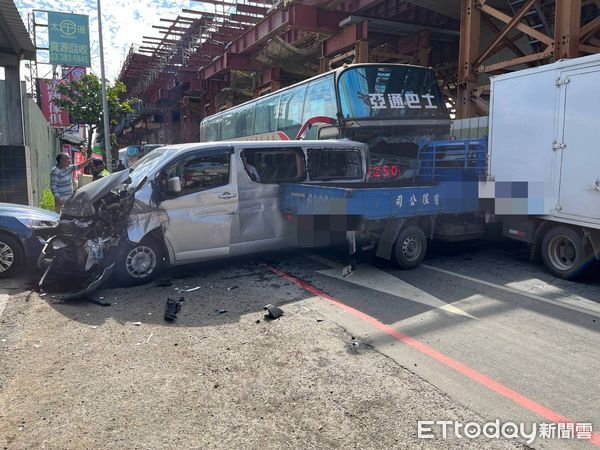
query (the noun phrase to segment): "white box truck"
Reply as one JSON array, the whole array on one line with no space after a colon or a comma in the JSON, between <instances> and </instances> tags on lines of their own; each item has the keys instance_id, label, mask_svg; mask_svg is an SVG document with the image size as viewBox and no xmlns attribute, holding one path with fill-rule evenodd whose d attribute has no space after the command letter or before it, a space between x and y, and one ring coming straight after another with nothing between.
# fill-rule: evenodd
<instances>
[{"instance_id":1,"label":"white box truck","mask_svg":"<svg viewBox=\"0 0 600 450\"><path fill-rule=\"evenodd\" d=\"M595 260L600 259L600 55L591 55L493 77L491 81L491 100L488 143L489 155L487 181L480 183L480 197L493 218L502 222L504 236L532 244L532 257L540 254L547 268L559 278L573 279Z\"/></svg>"}]
</instances>

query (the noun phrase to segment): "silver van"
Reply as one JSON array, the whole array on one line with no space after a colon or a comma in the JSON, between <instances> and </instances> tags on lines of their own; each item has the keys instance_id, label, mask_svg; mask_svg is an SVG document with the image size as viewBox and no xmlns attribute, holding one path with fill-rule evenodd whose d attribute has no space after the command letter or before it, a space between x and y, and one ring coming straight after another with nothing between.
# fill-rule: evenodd
<instances>
[{"instance_id":1,"label":"silver van","mask_svg":"<svg viewBox=\"0 0 600 450\"><path fill-rule=\"evenodd\" d=\"M80 295L93 289L112 274L125 283L141 283L150 280L166 265L176 265L265 251L292 246L295 241L295 229L280 210L280 183L320 183L365 181L367 172L367 147L363 144L346 140L332 141L240 141L165 146L152 151L130 169L112 174L81 188L64 204L59 225L44 232L47 241L39 263L46 270L40 284L56 291L64 291L64 279L79 280L67 295Z\"/></svg>"}]
</instances>

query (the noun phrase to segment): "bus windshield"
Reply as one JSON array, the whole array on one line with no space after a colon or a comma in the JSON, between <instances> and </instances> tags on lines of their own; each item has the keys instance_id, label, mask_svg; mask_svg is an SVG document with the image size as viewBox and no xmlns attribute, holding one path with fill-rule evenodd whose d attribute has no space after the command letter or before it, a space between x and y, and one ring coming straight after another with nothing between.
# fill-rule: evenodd
<instances>
[{"instance_id":1,"label":"bus windshield","mask_svg":"<svg viewBox=\"0 0 600 450\"><path fill-rule=\"evenodd\" d=\"M420 67L400 65L370 65L350 68L342 72L339 77L338 84L342 117L347 120L376 119L448 119L448 114L434 72L426 68Z\"/></svg>"}]
</instances>

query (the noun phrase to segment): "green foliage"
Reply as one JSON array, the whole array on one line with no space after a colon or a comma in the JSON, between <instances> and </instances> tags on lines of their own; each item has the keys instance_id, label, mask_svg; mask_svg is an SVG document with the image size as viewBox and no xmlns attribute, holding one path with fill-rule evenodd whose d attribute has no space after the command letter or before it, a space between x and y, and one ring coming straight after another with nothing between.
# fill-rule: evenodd
<instances>
[{"instance_id":1,"label":"green foliage","mask_svg":"<svg viewBox=\"0 0 600 450\"><path fill-rule=\"evenodd\" d=\"M96 75L86 74L80 79L57 85L57 91L63 96L53 100L55 105L66 110L69 114L72 124L84 124L90 126L90 138L94 130L103 128L102 92L101 81ZM126 92L126 85L121 82L115 82L114 86L107 82L107 100L111 127L119 123L123 115L134 112L131 105L138 103L138 99L124 99Z\"/></svg>"},{"instance_id":2,"label":"green foliage","mask_svg":"<svg viewBox=\"0 0 600 450\"><path fill-rule=\"evenodd\" d=\"M42 193L42 195L39 206L41 208L53 211L55 210L55 202L54 197L50 189L44 189Z\"/></svg>"}]
</instances>

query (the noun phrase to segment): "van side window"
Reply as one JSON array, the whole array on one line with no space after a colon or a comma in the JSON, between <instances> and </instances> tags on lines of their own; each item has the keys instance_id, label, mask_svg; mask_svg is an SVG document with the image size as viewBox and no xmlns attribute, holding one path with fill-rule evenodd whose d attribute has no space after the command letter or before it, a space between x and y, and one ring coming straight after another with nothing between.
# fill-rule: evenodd
<instances>
[{"instance_id":1,"label":"van side window","mask_svg":"<svg viewBox=\"0 0 600 450\"><path fill-rule=\"evenodd\" d=\"M182 196L201 191L214 188L225 185L229 183L229 168L230 154L219 154L202 156L195 154L177 162L174 166L170 167L167 172L168 178L179 176L182 189L178 196Z\"/></svg>"},{"instance_id":2,"label":"van side window","mask_svg":"<svg viewBox=\"0 0 600 450\"><path fill-rule=\"evenodd\" d=\"M304 181L306 175L305 160L303 152L301 148L287 147L278 148L274 147L268 148L249 148L242 150L240 155L246 172L252 181L267 184Z\"/></svg>"},{"instance_id":3,"label":"van side window","mask_svg":"<svg viewBox=\"0 0 600 450\"><path fill-rule=\"evenodd\" d=\"M361 154L359 150L355 148L310 148L307 152L310 180L356 179L362 177Z\"/></svg>"}]
</instances>

